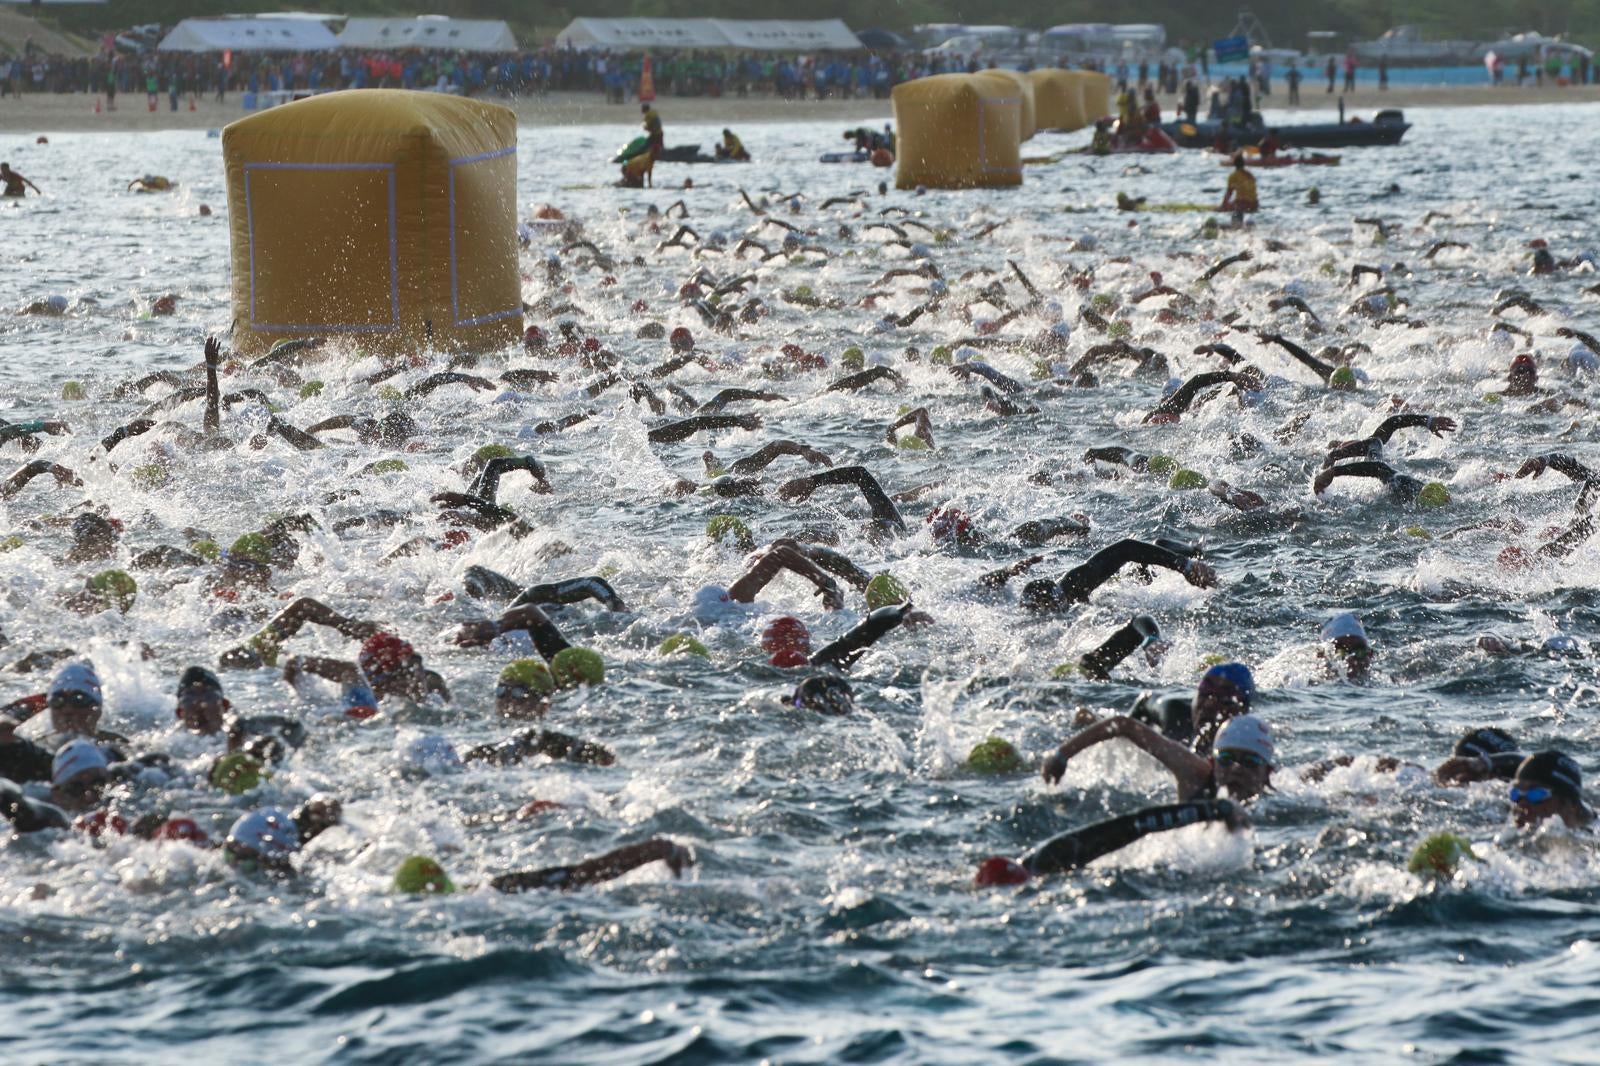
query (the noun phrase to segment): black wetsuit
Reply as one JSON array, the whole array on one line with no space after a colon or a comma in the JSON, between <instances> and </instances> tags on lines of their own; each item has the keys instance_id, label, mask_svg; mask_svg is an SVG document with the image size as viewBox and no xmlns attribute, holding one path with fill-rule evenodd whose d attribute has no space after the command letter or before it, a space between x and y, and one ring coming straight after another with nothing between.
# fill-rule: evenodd
<instances>
[{"instance_id":1,"label":"black wetsuit","mask_svg":"<svg viewBox=\"0 0 1600 1066\"><path fill-rule=\"evenodd\" d=\"M1129 845L1148 835L1196 824L1225 820L1233 815L1230 801L1207 798L1176 804L1149 808L1056 836L1021 858L1021 865L1036 876L1073 870Z\"/></svg>"},{"instance_id":2,"label":"black wetsuit","mask_svg":"<svg viewBox=\"0 0 1600 1066\"><path fill-rule=\"evenodd\" d=\"M877 608L857 625L835 640L814 653L809 661L812 666L831 666L847 671L870 646L902 624L913 608L909 602Z\"/></svg>"}]
</instances>

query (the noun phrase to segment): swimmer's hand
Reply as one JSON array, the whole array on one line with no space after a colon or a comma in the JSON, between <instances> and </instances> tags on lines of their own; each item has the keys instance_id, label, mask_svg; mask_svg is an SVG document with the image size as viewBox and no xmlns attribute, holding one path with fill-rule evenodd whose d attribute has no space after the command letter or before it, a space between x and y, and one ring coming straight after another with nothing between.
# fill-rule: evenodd
<instances>
[{"instance_id":1,"label":"swimmer's hand","mask_svg":"<svg viewBox=\"0 0 1600 1066\"><path fill-rule=\"evenodd\" d=\"M695 859L693 851L687 847L672 842L663 860L676 878L682 876L684 870L695 865Z\"/></svg>"},{"instance_id":2,"label":"swimmer's hand","mask_svg":"<svg viewBox=\"0 0 1600 1066\"><path fill-rule=\"evenodd\" d=\"M464 623L457 631L454 640L458 647L475 647L487 645L500 635L500 628L497 622L489 620Z\"/></svg>"},{"instance_id":3,"label":"swimmer's hand","mask_svg":"<svg viewBox=\"0 0 1600 1066\"><path fill-rule=\"evenodd\" d=\"M1186 580L1192 585L1199 588L1208 588L1215 587L1218 583L1218 576L1213 568L1201 560L1190 560L1183 570Z\"/></svg>"},{"instance_id":4,"label":"swimmer's hand","mask_svg":"<svg viewBox=\"0 0 1600 1066\"><path fill-rule=\"evenodd\" d=\"M219 659L219 664L222 668L233 669L248 669L260 667L264 664L260 654L254 649L246 645L240 645L223 652Z\"/></svg>"},{"instance_id":5,"label":"swimmer's hand","mask_svg":"<svg viewBox=\"0 0 1600 1066\"><path fill-rule=\"evenodd\" d=\"M1547 459L1543 456L1537 456L1526 461L1514 476L1518 478L1531 477L1537 480L1548 467Z\"/></svg>"},{"instance_id":6,"label":"swimmer's hand","mask_svg":"<svg viewBox=\"0 0 1600 1066\"><path fill-rule=\"evenodd\" d=\"M1047 757L1042 766L1041 771L1043 778L1047 784L1052 785L1058 784L1062 779L1067 769L1068 759L1057 750Z\"/></svg>"},{"instance_id":7,"label":"swimmer's hand","mask_svg":"<svg viewBox=\"0 0 1600 1066\"><path fill-rule=\"evenodd\" d=\"M1229 831L1236 832L1250 827L1251 823L1243 807L1228 800L1217 800L1218 813L1222 815L1222 820Z\"/></svg>"},{"instance_id":8,"label":"swimmer's hand","mask_svg":"<svg viewBox=\"0 0 1600 1066\"><path fill-rule=\"evenodd\" d=\"M838 610L844 607L844 599L838 583L829 577L817 582L815 594L822 598L825 607L830 610Z\"/></svg>"},{"instance_id":9,"label":"swimmer's hand","mask_svg":"<svg viewBox=\"0 0 1600 1066\"><path fill-rule=\"evenodd\" d=\"M219 365L221 350L221 343L219 339L213 336L207 336L204 345L204 354L205 362L208 367L214 368Z\"/></svg>"},{"instance_id":10,"label":"swimmer's hand","mask_svg":"<svg viewBox=\"0 0 1600 1066\"><path fill-rule=\"evenodd\" d=\"M816 482L814 478L809 476L802 476L783 483L778 490L778 494L781 499L788 501L802 501L808 499L816 487Z\"/></svg>"},{"instance_id":11,"label":"swimmer's hand","mask_svg":"<svg viewBox=\"0 0 1600 1066\"><path fill-rule=\"evenodd\" d=\"M1331 484L1334 479L1334 472L1333 467L1320 472L1314 480L1312 486L1314 495L1321 496Z\"/></svg>"},{"instance_id":12,"label":"swimmer's hand","mask_svg":"<svg viewBox=\"0 0 1600 1066\"><path fill-rule=\"evenodd\" d=\"M1455 420L1441 416L1435 416L1428 421L1427 428L1431 434L1442 439L1445 433L1453 432L1458 428Z\"/></svg>"}]
</instances>

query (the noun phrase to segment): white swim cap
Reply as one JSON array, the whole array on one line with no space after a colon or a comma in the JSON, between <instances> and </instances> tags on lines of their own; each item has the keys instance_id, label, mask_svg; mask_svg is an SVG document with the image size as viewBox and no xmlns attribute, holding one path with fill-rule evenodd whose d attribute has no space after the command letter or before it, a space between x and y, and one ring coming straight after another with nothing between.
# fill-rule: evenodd
<instances>
[{"instance_id":1,"label":"white swim cap","mask_svg":"<svg viewBox=\"0 0 1600 1066\"><path fill-rule=\"evenodd\" d=\"M402 769L425 774L446 772L460 768L463 762L452 743L444 737L436 734L421 734L406 742L399 750L399 761Z\"/></svg>"},{"instance_id":2,"label":"white swim cap","mask_svg":"<svg viewBox=\"0 0 1600 1066\"><path fill-rule=\"evenodd\" d=\"M108 761L102 749L92 741L80 738L68 742L59 749L53 759L51 776L52 786L61 787L83 773L94 770L105 770L108 766Z\"/></svg>"},{"instance_id":3,"label":"white swim cap","mask_svg":"<svg viewBox=\"0 0 1600 1066\"><path fill-rule=\"evenodd\" d=\"M1258 755L1270 765L1275 762L1275 748L1270 729L1265 722L1253 715L1241 715L1229 719L1217 734L1213 746L1216 751L1232 750L1248 752Z\"/></svg>"}]
</instances>

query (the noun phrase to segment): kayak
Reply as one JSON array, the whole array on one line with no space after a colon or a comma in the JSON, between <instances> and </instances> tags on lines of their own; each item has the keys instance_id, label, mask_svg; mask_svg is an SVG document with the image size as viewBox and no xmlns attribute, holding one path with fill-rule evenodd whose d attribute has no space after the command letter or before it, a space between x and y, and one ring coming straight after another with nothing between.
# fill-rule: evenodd
<instances>
[{"instance_id":1,"label":"kayak","mask_svg":"<svg viewBox=\"0 0 1600 1066\"><path fill-rule=\"evenodd\" d=\"M871 155L865 151L856 151L854 152L835 152L823 153L819 158L819 162L824 164L847 163L865 163L870 161Z\"/></svg>"},{"instance_id":2,"label":"kayak","mask_svg":"<svg viewBox=\"0 0 1600 1066\"><path fill-rule=\"evenodd\" d=\"M738 160L701 153L699 144L666 147L656 159L655 163L693 163L698 164L743 163L749 160ZM648 137L638 137L621 149L611 162L615 164L624 163L646 151L648 147Z\"/></svg>"},{"instance_id":3,"label":"kayak","mask_svg":"<svg viewBox=\"0 0 1600 1066\"><path fill-rule=\"evenodd\" d=\"M1203 121L1192 124L1180 121L1163 124L1161 128L1183 148L1210 148L1220 133L1236 145L1257 145L1271 129L1283 144L1299 149L1318 149L1398 145L1411 124L1406 122L1400 110L1387 109L1377 113L1370 123L1355 119L1345 121L1268 127L1256 113L1248 124L1225 127L1219 122Z\"/></svg>"}]
</instances>

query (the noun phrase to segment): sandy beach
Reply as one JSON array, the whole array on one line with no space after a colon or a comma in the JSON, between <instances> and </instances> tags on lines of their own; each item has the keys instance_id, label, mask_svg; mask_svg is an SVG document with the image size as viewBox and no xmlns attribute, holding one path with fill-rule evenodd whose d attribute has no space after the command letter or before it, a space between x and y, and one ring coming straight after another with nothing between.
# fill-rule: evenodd
<instances>
[{"instance_id":1,"label":"sandy beach","mask_svg":"<svg viewBox=\"0 0 1600 1066\"><path fill-rule=\"evenodd\" d=\"M237 93L219 105L207 96L193 102L182 98L174 112L163 95L155 112L148 111L143 94L118 96L116 111L96 110L97 99L83 94L42 94L0 100L0 132L32 134L64 132L196 129L219 128L246 115ZM791 102L765 97L737 98L667 97L657 103L667 122L743 125L766 122L799 121L875 122L889 120L893 113L888 100L840 100ZM1482 106L1600 102L1600 86L1545 88L1505 86L1498 89L1487 87L1398 88L1382 93L1371 87L1345 96L1347 114L1356 115L1387 107ZM565 92L508 102L524 126L635 125L639 119L637 104L607 105L598 94ZM1301 111L1313 113L1335 110L1339 96L1303 88ZM1280 83L1264 102L1270 108L1282 107L1287 94ZM1171 98L1163 103L1170 112Z\"/></svg>"}]
</instances>

